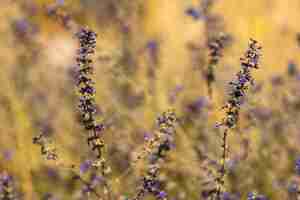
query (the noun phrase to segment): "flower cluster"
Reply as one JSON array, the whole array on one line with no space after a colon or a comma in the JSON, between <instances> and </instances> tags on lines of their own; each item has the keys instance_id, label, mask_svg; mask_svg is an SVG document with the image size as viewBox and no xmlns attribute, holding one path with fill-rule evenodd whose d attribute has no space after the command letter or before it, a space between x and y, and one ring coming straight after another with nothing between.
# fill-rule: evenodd
<instances>
[{"instance_id":1,"label":"flower cluster","mask_svg":"<svg viewBox=\"0 0 300 200\"><path fill-rule=\"evenodd\" d=\"M167 193L160 188L162 188L162 184L159 180L159 174L160 166L158 165L153 164L148 166L149 167L145 176L143 177L141 186L134 200L139 200L141 199L148 193L152 194L156 199L161 200L165 200L167 197Z\"/></svg>"},{"instance_id":2,"label":"flower cluster","mask_svg":"<svg viewBox=\"0 0 300 200\"><path fill-rule=\"evenodd\" d=\"M147 137L146 143L143 148L139 155L138 154L136 162L137 161L143 158L147 155L151 154L152 159L156 158L157 159L164 155L165 152L169 150L171 145L171 141L175 132L175 126L176 116L174 112L170 110L164 113L160 116L158 117L157 121L157 125L159 130L154 133L153 137Z\"/></svg>"},{"instance_id":3,"label":"flower cluster","mask_svg":"<svg viewBox=\"0 0 300 200\"><path fill-rule=\"evenodd\" d=\"M18 196L13 179L7 172L4 172L0 174L0 200L17 200L19 199Z\"/></svg>"},{"instance_id":4,"label":"flower cluster","mask_svg":"<svg viewBox=\"0 0 300 200\"><path fill-rule=\"evenodd\" d=\"M250 40L249 47L245 54L243 58L241 58L241 70L237 73L236 78L237 79L229 83L232 87L232 90L229 95L230 95L228 102L227 100L227 104L224 108L226 109L226 116L223 120L223 122L221 125L227 126L225 127L229 128L233 128L237 123L239 114L240 107L247 90L249 84L253 84L253 79L251 73L251 69L257 69L258 67L258 63L260 56L260 52L261 48L255 40L251 39Z\"/></svg>"},{"instance_id":5,"label":"flower cluster","mask_svg":"<svg viewBox=\"0 0 300 200\"><path fill-rule=\"evenodd\" d=\"M173 142L174 135L176 131L175 128L175 124L177 120L177 118L175 112L171 110L165 112L160 116L158 117L157 122L159 128L158 129L161 134L161 141L156 151L153 152L152 157L152 162L154 162L159 159L162 158L164 158L165 154L171 149Z\"/></svg>"},{"instance_id":6,"label":"flower cluster","mask_svg":"<svg viewBox=\"0 0 300 200\"><path fill-rule=\"evenodd\" d=\"M228 39L228 36L224 34L221 34L217 37L215 37L208 42L209 53L210 57L209 64L211 65L215 65L217 64L219 60L222 55L222 50L224 49L225 43Z\"/></svg>"},{"instance_id":7,"label":"flower cluster","mask_svg":"<svg viewBox=\"0 0 300 200\"><path fill-rule=\"evenodd\" d=\"M82 28L77 34L80 43L80 47L78 51L77 61L78 69L78 73L76 77L77 85L79 96L79 105L78 105L80 113L81 121L85 129L88 131L89 135L87 140L93 151L97 151L97 160L103 162L102 154L104 146L104 142L100 135L104 129L104 124L97 124L95 117L96 111L95 96L95 92L94 83L91 76L93 75L93 69L91 55L95 52L96 42L96 33L86 28Z\"/></svg>"},{"instance_id":8,"label":"flower cluster","mask_svg":"<svg viewBox=\"0 0 300 200\"><path fill-rule=\"evenodd\" d=\"M227 156L227 138L229 130L233 128L237 125L239 115L240 107L243 101L243 97L244 97L248 88L249 84L253 84L253 79L251 73L251 69L258 69L258 63L260 56L260 52L261 48L255 40L251 39L250 40L248 49L245 54L241 59L241 69L236 76L236 80L230 82L231 87L232 85L232 90L229 95L230 95L229 99L226 106L223 107L226 111L226 115L223 120L223 122L218 126L224 126L225 128L222 139L222 157L220 162L221 166L219 173L219 177L216 178L217 185L217 198L220 199L221 191L224 185L224 178L226 173L225 164Z\"/></svg>"},{"instance_id":9,"label":"flower cluster","mask_svg":"<svg viewBox=\"0 0 300 200\"><path fill-rule=\"evenodd\" d=\"M161 166L161 162L165 157L166 153L171 150L173 142L173 137L175 133L175 122L178 120L175 114L172 110L168 110L170 111L165 112L160 116L158 117L157 122L159 134L156 135L155 143L158 142L158 144L153 146L152 152L149 157L149 163L146 175L143 177L141 186L134 200L140 200L148 193L152 194L156 199L163 200L167 199L167 193L160 188L162 188L162 184L158 177L160 170Z\"/></svg>"}]
</instances>

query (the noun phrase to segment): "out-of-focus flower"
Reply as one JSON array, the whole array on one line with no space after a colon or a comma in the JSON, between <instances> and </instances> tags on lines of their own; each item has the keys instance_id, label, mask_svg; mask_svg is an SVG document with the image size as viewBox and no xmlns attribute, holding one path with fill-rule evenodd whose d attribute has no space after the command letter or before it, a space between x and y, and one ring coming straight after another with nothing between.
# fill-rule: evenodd
<instances>
[{"instance_id":1,"label":"out-of-focus flower","mask_svg":"<svg viewBox=\"0 0 300 200\"><path fill-rule=\"evenodd\" d=\"M247 200L268 200L267 197L266 197L263 195L256 194L255 192L250 192L247 197Z\"/></svg>"},{"instance_id":2,"label":"out-of-focus flower","mask_svg":"<svg viewBox=\"0 0 300 200\"><path fill-rule=\"evenodd\" d=\"M282 76L280 76L276 75L277 76L273 76L271 79L271 82L273 86L279 86L283 85L284 81Z\"/></svg>"},{"instance_id":3,"label":"out-of-focus flower","mask_svg":"<svg viewBox=\"0 0 300 200\"><path fill-rule=\"evenodd\" d=\"M88 171L91 166L92 168L92 161L91 160L88 160L84 161L82 164L81 162L80 169L80 173L82 173L82 174Z\"/></svg>"},{"instance_id":4,"label":"out-of-focus flower","mask_svg":"<svg viewBox=\"0 0 300 200\"><path fill-rule=\"evenodd\" d=\"M0 175L0 199L3 200L16 200L20 199L17 197L19 196L16 190L14 181L12 177L6 172L2 172Z\"/></svg>"},{"instance_id":5,"label":"out-of-focus flower","mask_svg":"<svg viewBox=\"0 0 300 200\"><path fill-rule=\"evenodd\" d=\"M289 61L287 71L289 76L292 76L290 77L297 75L298 73L298 71L296 63L293 61Z\"/></svg>"},{"instance_id":6,"label":"out-of-focus flower","mask_svg":"<svg viewBox=\"0 0 300 200\"><path fill-rule=\"evenodd\" d=\"M296 161L295 165L295 169L297 174L300 175L300 156Z\"/></svg>"},{"instance_id":7,"label":"out-of-focus flower","mask_svg":"<svg viewBox=\"0 0 300 200\"><path fill-rule=\"evenodd\" d=\"M290 182L287 187L288 192L291 193L297 193L299 190L298 184L295 182Z\"/></svg>"},{"instance_id":8,"label":"out-of-focus flower","mask_svg":"<svg viewBox=\"0 0 300 200\"><path fill-rule=\"evenodd\" d=\"M169 99L170 103L175 103L176 100L180 92L183 91L184 87L183 85L176 85L175 88L170 91L169 95Z\"/></svg>"},{"instance_id":9,"label":"out-of-focus flower","mask_svg":"<svg viewBox=\"0 0 300 200\"><path fill-rule=\"evenodd\" d=\"M191 17L195 20L201 19L202 16L200 11L194 7L190 7L185 10L185 14Z\"/></svg>"},{"instance_id":10,"label":"out-of-focus flower","mask_svg":"<svg viewBox=\"0 0 300 200\"><path fill-rule=\"evenodd\" d=\"M217 188L216 192L217 198L220 198L221 192L224 186L224 178L227 172L225 164L226 164L227 154L228 149L227 138L230 130L236 126L238 122L240 109L249 86L254 82L251 71L254 69L258 69L259 59L261 55L260 50L262 49L256 40L250 39L248 48L243 57L240 58L241 62L241 69L236 75L236 79L230 82L230 84L232 87L227 104L223 107L226 111L226 114L222 122L217 126L223 126L224 130L222 136L222 146L221 144L222 152L222 156L220 160L220 167L218 176L216 179Z\"/></svg>"},{"instance_id":11,"label":"out-of-focus flower","mask_svg":"<svg viewBox=\"0 0 300 200\"><path fill-rule=\"evenodd\" d=\"M4 159L8 161L12 160L14 153L14 151L12 150L7 150L9 149L5 150L2 152L2 154Z\"/></svg>"},{"instance_id":12,"label":"out-of-focus flower","mask_svg":"<svg viewBox=\"0 0 300 200\"><path fill-rule=\"evenodd\" d=\"M56 0L56 4L62 6L60 5L64 5L65 1L66 0Z\"/></svg>"},{"instance_id":13,"label":"out-of-focus flower","mask_svg":"<svg viewBox=\"0 0 300 200\"><path fill-rule=\"evenodd\" d=\"M208 105L208 99L206 97L202 96L198 98L194 101L187 105L187 111L191 112L189 113L197 114L201 112L204 107Z\"/></svg>"}]
</instances>

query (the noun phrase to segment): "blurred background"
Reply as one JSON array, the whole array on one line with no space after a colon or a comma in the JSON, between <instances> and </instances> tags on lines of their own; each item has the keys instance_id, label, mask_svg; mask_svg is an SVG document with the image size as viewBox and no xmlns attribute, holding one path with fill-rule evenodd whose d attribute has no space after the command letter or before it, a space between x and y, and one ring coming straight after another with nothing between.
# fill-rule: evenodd
<instances>
[{"instance_id":1,"label":"blurred background","mask_svg":"<svg viewBox=\"0 0 300 200\"><path fill-rule=\"evenodd\" d=\"M255 191L273 200L295 199L300 179L296 174L294 164L299 154L300 134L299 112L300 108L300 79L297 66L300 60L299 38L300 0L260 0L245 1L227 0L215 0L206 12L204 8L206 0L49 0L1 0L0 13L0 123L0 173L12 175L15 189L20 193L22 199L30 200L41 199L82 199L80 182L73 180L69 171L42 158L39 147L32 143L32 138L42 132L49 135L63 161L79 166L87 160L89 155L85 134L77 119L77 97L74 83L75 59L78 42L74 35L80 26L88 26L98 34L96 53L94 57L96 96L99 119L104 119L110 126L105 135L109 163L112 168L111 181L118 200L133 196L144 167L143 163L135 165L131 173L123 175L137 153L142 148L145 136L154 133L156 116L169 108L174 108L180 118L175 145L165 164L161 175L171 199L204 199L203 192L210 187L210 180L221 151L221 133L214 126L223 116L222 108L228 96L228 82L233 79L240 67L240 60L247 48L249 38L256 39L263 47L260 69L254 72L255 85L251 87L241 111L239 125L230 135L230 152L227 164L229 172L225 183L231 199L246 199L247 193ZM205 74L209 53L205 43L215 31L227 33L230 39L215 70L216 81L212 84L213 96L209 97Z\"/></svg>"}]
</instances>

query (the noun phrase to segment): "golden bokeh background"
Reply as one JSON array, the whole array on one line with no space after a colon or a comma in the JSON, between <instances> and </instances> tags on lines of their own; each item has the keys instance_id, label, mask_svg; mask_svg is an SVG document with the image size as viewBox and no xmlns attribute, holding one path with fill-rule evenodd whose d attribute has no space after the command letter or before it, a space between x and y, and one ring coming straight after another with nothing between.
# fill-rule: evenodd
<instances>
[{"instance_id":1,"label":"golden bokeh background","mask_svg":"<svg viewBox=\"0 0 300 200\"><path fill-rule=\"evenodd\" d=\"M63 1L45 0L1 0L0 15L0 123L0 171L6 171L16 179L17 185L26 200L41 199L46 192L55 194L61 199L76 199L74 194L79 185L71 184L70 173L50 162L43 160L38 147L32 144L32 138L42 130L50 134L60 154L66 163L74 163L78 165L86 159L88 151L84 133L76 119L76 98L73 77L77 44L74 32L78 26L88 26L99 34L95 58L96 100L102 113L99 117L103 117L112 124L105 137L109 150L108 156L113 170L112 176L113 188L119 194L118 199L132 195L143 165L134 167L134 172L128 177L121 176L126 162L130 162L135 152L139 151L143 143L143 133L154 129L155 119L157 115L170 107L174 108L179 116L188 116L187 124L179 126L176 138L176 147L165 167L164 178L171 177L168 191L179 199L198 199L202 188L201 184L203 173L195 148L205 149L208 155L215 156L219 154L219 136L213 125L223 116L221 108L227 97L227 83L240 68L239 59L246 50L249 38L255 38L263 47L260 69L254 72L254 79L263 86L262 92L249 94L249 103L243 111L246 116L248 110L257 105L273 111L274 120L285 119L282 129L273 128L273 121L249 129L246 117L242 116L239 129L232 134L230 140L231 158L244 151L242 147L245 141L250 145L247 160L241 160L235 175L228 178L228 190L241 194L243 200L248 192L255 191L264 194L273 200L289 199L285 186L278 186L282 182L299 181L293 170L293 164L299 149L299 138L295 116L287 112L281 100L285 96L294 98L294 93L288 89L298 85L286 78L287 67L289 62L299 63L300 53L296 35L299 30L300 8L300 0L254 0L250 1L224 0L217 0L212 7L212 12L221 16L224 22L225 32L231 35L233 41L225 50L216 71L213 99L207 98L207 87L201 71L204 66L198 66L192 56L201 52L205 42L204 38L205 20L195 20L185 12L190 7L199 8L201 1L195 0L67 0ZM188 115L185 106L199 97L205 97L210 104L200 116ZM147 47L148 41L155 41L158 46L158 63L152 63ZM279 88L274 88L271 81L274 76L282 76L287 83ZM170 95L177 87L181 88L176 95L176 101L170 102ZM150 65L156 65L154 78L149 76ZM193 50L189 49L189 43L200 47ZM70 27L64 26L64 20L70 20Z\"/></svg>"}]
</instances>

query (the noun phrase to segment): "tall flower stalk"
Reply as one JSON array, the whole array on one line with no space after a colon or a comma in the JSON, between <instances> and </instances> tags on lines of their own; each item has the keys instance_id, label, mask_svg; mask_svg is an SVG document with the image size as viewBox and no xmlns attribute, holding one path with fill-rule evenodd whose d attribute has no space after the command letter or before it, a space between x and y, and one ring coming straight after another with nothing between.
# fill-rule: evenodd
<instances>
[{"instance_id":1,"label":"tall flower stalk","mask_svg":"<svg viewBox=\"0 0 300 200\"><path fill-rule=\"evenodd\" d=\"M218 177L216 178L217 186L216 192L217 200L221 200L221 193L224 187L224 178L226 174L226 162L228 155L227 156L228 146L228 135L231 129L232 129L237 125L240 111L244 96L245 96L249 85L253 84L254 80L251 74L251 69L258 69L259 59L261 54L260 52L261 48L256 40L250 39L249 46L243 57L241 59L241 69L236 75L236 79L229 83L232 88L231 92L229 94L229 98L226 105L223 107L226 112L226 115L222 121L219 125L224 127L222 139L222 156L220 162L221 167L219 171Z\"/></svg>"},{"instance_id":2,"label":"tall flower stalk","mask_svg":"<svg viewBox=\"0 0 300 200\"><path fill-rule=\"evenodd\" d=\"M79 96L79 102L78 106L80 114L80 119L83 126L88 132L87 143L91 147L92 151L96 152L96 156L97 160L94 164L96 166L102 166L105 162L103 156L104 146L104 141L101 134L103 133L104 129L104 124L97 124L95 117L96 113L95 94L94 81L92 80L93 70L93 62L91 58L95 51L96 43L96 33L86 28L82 28L77 34L80 43L80 47L78 51L77 59L78 73L76 77L76 83Z\"/></svg>"},{"instance_id":3,"label":"tall flower stalk","mask_svg":"<svg viewBox=\"0 0 300 200\"><path fill-rule=\"evenodd\" d=\"M95 91L94 82L92 78L94 69L93 68L93 63L92 56L95 52L96 44L96 40L97 34L91 30L87 28L83 28L76 34L79 40L80 46L77 56L77 63L78 69L76 78L76 82L79 99L79 103L78 106L80 115L80 119L83 126L88 134L87 138L87 142L90 147L92 151L96 153L96 158L91 165L96 169L100 168L102 177L104 178L110 170L104 157L104 153L105 143L102 134L105 128L105 124L96 122L96 114ZM107 198L111 199L112 192L110 185L106 179L103 179L103 183L109 197Z\"/></svg>"}]
</instances>

